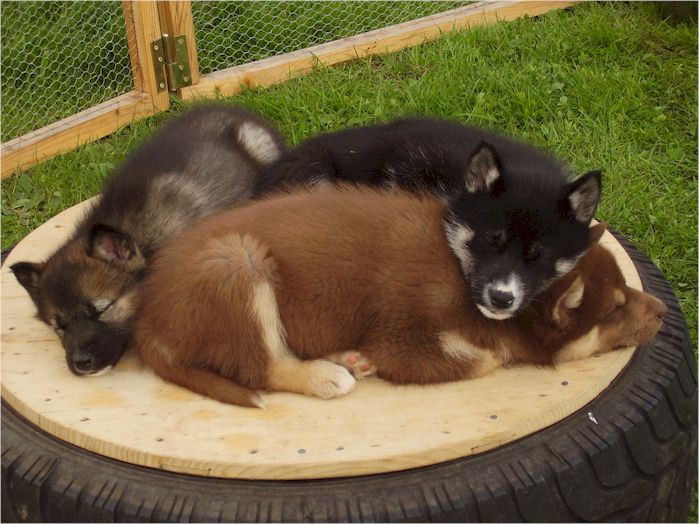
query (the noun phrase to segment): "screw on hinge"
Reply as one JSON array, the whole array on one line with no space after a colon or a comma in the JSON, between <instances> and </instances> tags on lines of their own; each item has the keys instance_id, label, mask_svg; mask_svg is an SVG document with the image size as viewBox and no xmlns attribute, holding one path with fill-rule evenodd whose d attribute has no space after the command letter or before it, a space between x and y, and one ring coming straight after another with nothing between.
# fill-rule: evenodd
<instances>
[{"instance_id":1,"label":"screw on hinge","mask_svg":"<svg viewBox=\"0 0 699 524\"><path fill-rule=\"evenodd\" d=\"M187 45L187 40L184 34L173 38L163 32L162 38L151 43L151 48L153 52L153 61L156 77L155 81L158 88L158 92L167 89L173 92L182 87L191 84L191 75Z\"/></svg>"}]
</instances>

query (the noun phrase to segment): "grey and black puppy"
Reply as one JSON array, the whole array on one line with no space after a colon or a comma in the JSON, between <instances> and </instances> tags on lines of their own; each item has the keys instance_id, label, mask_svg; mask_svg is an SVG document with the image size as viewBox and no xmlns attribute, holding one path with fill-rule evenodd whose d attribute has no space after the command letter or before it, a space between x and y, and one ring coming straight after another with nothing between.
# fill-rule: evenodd
<instances>
[{"instance_id":1,"label":"grey and black puppy","mask_svg":"<svg viewBox=\"0 0 699 524\"><path fill-rule=\"evenodd\" d=\"M250 198L258 175L262 168L279 158L286 148L282 136L267 123L243 109L219 105L199 107L174 119L137 149L105 183L100 199L80 223L72 237L44 262L17 262L10 267L34 301L40 319L53 327L62 341L69 369L77 375L92 375L108 371L115 365L130 343L132 314L140 282L156 249L166 240L200 218L244 202Z\"/></svg>"}]
</instances>

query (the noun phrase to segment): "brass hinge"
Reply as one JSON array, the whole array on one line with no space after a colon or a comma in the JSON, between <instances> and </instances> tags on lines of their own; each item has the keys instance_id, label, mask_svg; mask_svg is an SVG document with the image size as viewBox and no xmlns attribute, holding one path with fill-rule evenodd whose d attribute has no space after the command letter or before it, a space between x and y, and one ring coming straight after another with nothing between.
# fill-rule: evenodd
<instances>
[{"instance_id":1,"label":"brass hinge","mask_svg":"<svg viewBox=\"0 0 699 524\"><path fill-rule=\"evenodd\" d=\"M191 85L191 74L186 35L181 35L172 37L164 33L161 38L151 43L151 47L156 80L157 93L165 90L176 91L182 87Z\"/></svg>"}]
</instances>

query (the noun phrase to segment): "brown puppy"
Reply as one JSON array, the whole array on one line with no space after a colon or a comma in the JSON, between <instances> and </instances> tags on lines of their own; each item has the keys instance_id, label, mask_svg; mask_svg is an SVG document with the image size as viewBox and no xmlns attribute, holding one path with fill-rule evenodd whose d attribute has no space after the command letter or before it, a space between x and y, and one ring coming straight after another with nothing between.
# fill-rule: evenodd
<instances>
[{"instance_id":1,"label":"brown puppy","mask_svg":"<svg viewBox=\"0 0 699 524\"><path fill-rule=\"evenodd\" d=\"M165 379L224 402L252 406L262 405L255 389L289 391L329 398L348 393L356 382L345 367L367 369L357 352L374 364L379 377L398 383L431 383L479 377L502 365L516 362L549 365L647 341L658 331L667 308L658 299L627 287L612 254L595 244L568 275L561 278L526 311L514 319L495 321L482 316L470 300L458 262L442 237L445 205L432 197L398 192L391 194L369 188L325 188L279 196L206 219L161 249L142 288L142 300L136 316L135 341L141 359ZM603 234L604 225L590 229L593 243Z\"/></svg>"}]
</instances>

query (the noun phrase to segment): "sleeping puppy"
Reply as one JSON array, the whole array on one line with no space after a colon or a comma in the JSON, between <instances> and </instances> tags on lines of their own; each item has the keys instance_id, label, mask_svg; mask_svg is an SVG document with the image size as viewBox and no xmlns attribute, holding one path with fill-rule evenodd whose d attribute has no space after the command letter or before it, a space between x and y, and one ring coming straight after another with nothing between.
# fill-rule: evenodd
<instances>
[{"instance_id":1,"label":"sleeping puppy","mask_svg":"<svg viewBox=\"0 0 699 524\"><path fill-rule=\"evenodd\" d=\"M251 197L256 178L262 168L278 158L286 147L277 131L258 117L240 108L217 105L199 107L173 119L129 156L105 182L100 199L78 225L73 236L45 261L24 261L13 264L11 268L34 302L40 319L53 327L65 350L68 368L76 375L95 375L109 371L118 361L130 343L132 314L139 283L156 249L173 235L200 218L244 202Z\"/></svg>"},{"instance_id":2,"label":"sleeping puppy","mask_svg":"<svg viewBox=\"0 0 699 524\"><path fill-rule=\"evenodd\" d=\"M600 198L600 172L594 171L572 180L565 166L541 150L495 133L449 121L426 118L408 118L383 124L347 129L310 138L285 154L263 172L258 180L257 191L263 193L283 185L320 181L344 181L390 188L396 187L413 191L429 191L447 202L448 212L441 235L445 235L471 287L471 298L485 316L495 319L507 319L526 309L534 298L558 277L567 273L590 244L588 228Z\"/></svg>"},{"instance_id":3,"label":"sleeping puppy","mask_svg":"<svg viewBox=\"0 0 699 524\"><path fill-rule=\"evenodd\" d=\"M380 377L396 383L430 383L475 378L509 363L553 364L648 341L660 327L667 308L653 296L628 288L612 254L595 244L605 230L602 224L590 229L593 246L571 271L552 285L530 308L511 320L492 320L482 315L472 301L459 264L441 234L448 213L443 203L431 196L398 191L392 194L366 187L344 188L332 187L281 195L206 219L172 240L158 253L143 284L135 322L135 344L141 359L162 378L223 402L256 407L262 404L254 390L290 391L329 399L351 391L356 381L348 369L364 374L374 369Z\"/></svg>"}]
</instances>

